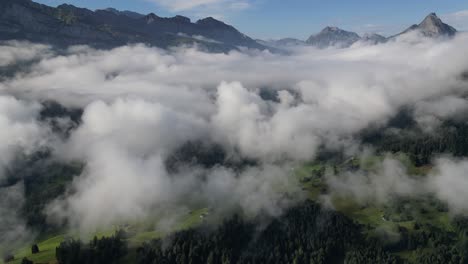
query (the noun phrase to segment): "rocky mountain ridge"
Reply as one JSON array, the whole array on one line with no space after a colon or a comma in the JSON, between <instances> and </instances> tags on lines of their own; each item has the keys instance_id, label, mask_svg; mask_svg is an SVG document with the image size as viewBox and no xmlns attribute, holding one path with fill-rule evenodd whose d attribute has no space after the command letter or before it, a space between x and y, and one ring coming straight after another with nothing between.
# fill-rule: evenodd
<instances>
[{"instance_id":1,"label":"rocky mountain ridge","mask_svg":"<svg viewBox=\"0 0 468 264\"><path fill-rule=\"evenodd\" d=\"M411 26L402 32L393 36L387 37L375 33L365 34L361 36L354 32L344 30L337 27L328 26L318 33L310 36L305 42L300 40L288 38L274 41L262 42L267 46L273 46L277 48L287 48L293 46L291 43L295 43L297 45L305 45L314 46L321 49L330 47L347 48L357 42L361 42L374 45L386 42L403 35L416 32L422 36L432 38L439 38L452 37L458 33L456 29L449 25L444 23L435 13L429 13L420 24L416 24ZM291 40L287 42L283 40Z\"/></svg>"},{"instance_id":2,"label":"rocky mountain ridge","mask_svg":"<svg viewBox=\"0 0 468 264\"><path fill-rule=\"evenodd\" d=\"M29 0L1 0L0 5L0 40L25 40L62 46L85 44L102 48L114 47L131 43L144 43L163 48L185 44L197 44L213 51L227 51L243 47L261 49L266 48L233 27L211 17L199 20L193 24L188 17L179 16L164 18L152 13L144 15L129 11L120 11L111 8L95 11L66 4L61 5L55 8L33 2ZM199 35L210 41L202 41Z\"/></svg>"}]
</instances>

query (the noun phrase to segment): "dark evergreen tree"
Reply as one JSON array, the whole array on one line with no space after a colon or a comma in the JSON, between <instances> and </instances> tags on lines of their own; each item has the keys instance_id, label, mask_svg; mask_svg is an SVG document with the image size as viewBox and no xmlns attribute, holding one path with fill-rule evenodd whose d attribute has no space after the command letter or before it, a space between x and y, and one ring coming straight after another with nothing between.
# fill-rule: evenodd
<instances>
[{"instance_id":1,"label":"dark evergreen tree","mask_svg":"<svg viewBox=\"0 0 468 264\"><path fill-rule=\"evenodd\" d=\"M31 249L31 253L34 254L40 253L39 252L39 248L37 244L33 244L35 245L32 245Z\"/></svg>"},{"instance_id":2,"label":"dark evergreen tree","mask_svg":"<svg viewBox=\"0 0 468 264\"><path fill-rule=\"evenodd\" d=\"M33 261L30 260L26 258L23 258L21 262L21 264L34 264Z\"/></svg>"}]
</instances>

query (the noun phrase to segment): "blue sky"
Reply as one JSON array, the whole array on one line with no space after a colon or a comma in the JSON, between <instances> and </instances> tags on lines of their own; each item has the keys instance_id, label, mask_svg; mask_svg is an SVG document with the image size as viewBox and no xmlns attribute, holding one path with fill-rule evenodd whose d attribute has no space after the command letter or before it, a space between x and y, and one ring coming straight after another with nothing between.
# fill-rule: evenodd
<instances>
[{"instance_id":1,"label":"blue sky","mask_svg":"<svg viewBox=\"0 0 468 264\"><path fill-rule=\"evenodd\" d=\"M421 20L430 12L436 12L443 20L461 30L468 30L468 1L462 0L397 0L387 1L365 0L212 0L35 0L42 3L55 6L64 2L78 6L93 9L112 7L122 10L131 10L145 14L153 12L161 16L172 16L179 14L187 16L195 20L207 16L213 16L233 25L241 31L254 38L271 38L292 37L304 39L328 25L335 26L360 33L373 32L389 35L396 33Z\"/></svg>"}]
</instances>

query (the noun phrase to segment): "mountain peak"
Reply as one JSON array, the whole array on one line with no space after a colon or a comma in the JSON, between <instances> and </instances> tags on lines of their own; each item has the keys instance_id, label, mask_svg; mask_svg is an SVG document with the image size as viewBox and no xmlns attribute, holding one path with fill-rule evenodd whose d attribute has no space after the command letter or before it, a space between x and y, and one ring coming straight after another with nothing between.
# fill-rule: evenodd
<instances>
[{"instance_id":1,"label":"mountain peak","mask_svg":"<svg viewBox=\"0 0 468 264\"><path fill-rule=\"evenodd\" d=\"M337 27L327 26L319 33L310 37L307 41L308 44L321 48L325 48L330 46L347 47L351 46L354 43L360 40L360 36L356 33L344 30Z\"/></svg>"},{"instance_id":2,"label":"mountain peak","mask_svg":"<svg viewBox=\"0 0 468 264\"><path fill-rule=\"evenodd\" d=\"M191 22L190 18L184 16L178 15L175 16L171 19L173 19L180 22L187 23L191 23Z\"/></svg>"},{"instance_id":3,"label":"mountain peak","mask_svg":"<svg viewBox=\"0 0 468 264\"><path fill-rule=\"evenodd\" d=\"M233 31L238 31L233 27L231 26L226 24L223 22L216 19L212 17L206 17L208 18L201 19L196 22L196 24L201 26L213 28L226 30Z\"/></svg>"},{"instance_id":4,"label":"mountain peak","mask_svg":"<svg viewBox=\"0 0 468 264\"><path fill-rule=\"evenodd\" d=\"M341 29L337 27L333 26L329 26L325 27L322 31L323 32L331 32L340 31Z\"/></svg>"},{"instance_id":5,"label":"mountain peak","mask_svg":"<svg viewBox=\"0 0 468 264\"><path fill-rule=\"evenodd\" d=\"M418 26L419 29L424 35L432 37L445 35L446 36L452 36L456 34L456 29L446 24L434 13L430 13Z\"/></svg>"},{"instance_id":6,"label":"mountain peak","mask_svg":"<svg viewBox=\"0 0 468 264\"><path fill-rule=\"evenodd\" d=\"M151 18L159 18L159 16L157 16L157 15L153 13L150 13L144 17Z\"/></svg>"},{"instance_id":7,"label":"mountain peak","mask_svg":"<svg viewBox=\"0 0 468 264\"><path fill-rule=\"evenodd\" d=\"M114 8L110 7L102 10L107 11L112 13L117 14L121 13L120 12L120 11Z\"/></svg>"},{"instance_id":8,"label":"mountain peak","mask_svg":"<svg viewBox=\"0 0 468 264\"><path fill-rule=\"evenodd\" d=\"M417 25L413 25L403 32L398 35L403 34L417 30L423 35L427 37L455 36L457 30L449 25L444 23L435 13L429 13L424 19L421 23Z\"/></svg>"},{"instance_id":9,"label":"mountain peak","mask_svg":"<svg viewBox=\"0 0 468 264\"><path fill-rule=\"evenodd\" d=\"M428 14L426 18L434 18L439 19L436 13L434 12L430 13L429 16Z\"/></svg>"},{"instance_id":10,"label":"mountain peak","mask_svg":"<svg viewBox=\"0 0 468 264\"><path fill-rule=\"evenodd\" d=\"M150 24L157 20L161 19L160 17L153 13L149 13L151 14L146 15L144 18L147 24Z\"/></svg>"},{"instance_id":11,"label":"mountain peak","mask_svg":"<svg viewBox=\"0 0 468 264\"><path fill-rule=\"evenodd\" d=\"M420 25L427 26L439 26L444 23L442 21L436 14L437 13L429 13L431 14L427 15L421 23Z\"/></svg>"},{"instance_id":12,"label":"mountain peak","mask_svg":"<svg viewBox=\"0 0 468 264\"><path fill-rule=\"evenodd\" d=\"M210 25L224 25L226 24L212 17L207 17L202 19L201 19L196 22L197 24Z\"/></svg>"},{"instance_id":13,"label":"mountain peak","mask_svg":"<svg viewBox=\"0 0 468 264\"><path fill-rule=\"evenodd\" d=\"M61 4L57 6L57 9L68 10L72 10L77 9L79 8L73 5L64 3L65 4Z\"/></svg>"},{"instance_id":14,"label":"mountain peak","mask_svg":"<svg viewBox=\"0 0 468 264\"><path fill-rule=\"evenodd\" d=\"M109 12L113 14L118 16L122 16L122 15L130 18L137 19L144 17L146 16L136 12L125 10L127 11L121 11L114 8L107 8L105 9L100 9L96 10L97 12L102 11Z\"/></svg>"}]
</instances>

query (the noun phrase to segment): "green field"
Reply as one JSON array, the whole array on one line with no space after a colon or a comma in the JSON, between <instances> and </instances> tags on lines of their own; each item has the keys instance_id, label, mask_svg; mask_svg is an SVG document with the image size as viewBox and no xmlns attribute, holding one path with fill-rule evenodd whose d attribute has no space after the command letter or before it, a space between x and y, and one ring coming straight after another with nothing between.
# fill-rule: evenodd
<instances>
[{"instance_id":1,"label":"green field","mask_svg":"<svg viewBox=\"0 0 468 264\"><path fill-rule=\"evenodd\" d=\"M363 226L364 233L368 237L397 234L399 230L404 229L410 232L422 232L426 228L436 228L448 232L453 232L452 220L448 212L440 210L429 197L422 199L410 198L407 200L395 202L395 204L359 203L352 197L341 197L330 196L329 200L334 209L342 213L357 223ZM306 164L294 170L296 176L301 183L302 189L307 192L309 199L316 201L321 198L322 195L327 194L327 186L324 174L329 173L338 173L346 170L350 168L359 169L365 171L374 171L383 160L384 156L370 156L363 159L352 158L341 164L328 164L314 163ZM431 170L430 166L417 167L413 165L408 157L403 154L398 154L393 157L402 163L406 168L408 174L414 177L425 177ZM385 215L392 211L393 207L398 203L402 203L410 208L411 215L411 219L407 220L401 220L401 216L399 212L391 213L391 218ZM395 255L414 263L415 251L402 251L400 252L395 252ZM416 223L421 226L422 230L415 230Z\"/></svg>"},{"instance_id":2,"label":"green field","mask_svg":"<svg viewBox=\"0 0 468 264\"><path fill-rule=\"evenodd\" d=\"M130 248L130 252L133 252L135 248L145 242L162 237L168 234L168 231L158 230L156 227L157 220L153 221L148 220L144 223L136 223L122 227L114 227L110 229L97 232L87 238L90 240L95 236L99 237L111 236L119 229L124 229L128 235L127 241ZM28 245L14 253L15 260L7 263L10 264L20 264L23 258L27 258L37 264L56 263L55 254L56 249L65 239L76 238L81 238L78 234L67 233L54 236L48 239L36 241L40 251L38 254L31 254L31 245ZM209 211L207 208L201 208L190 212L177 221L170 232L174 232L187 229L192 228L203 223L205 217L208 217ZM132 263L132 257L127 255L128 261L122 260L123 263Z\"/></svg>"},{"instance_id":3,"label":"green field","mask_svg":"<svg viewBox=\"0 0 468 264\"><path fill-rule=\"evenodd\" d=\"M427 226L434 227L447 232L453 231L452 220L447 212L441 211L431 198L402 200L397 203L405 205L396 210L395 204L358 203L353 197L333 196L329 195L325 177L329 173L336 173L352 169L374 171L383 160L384 156L369 156L363 159L351 158L340 164L315 162L304 164L293 169L293 174L300 183L300 187L310 200L319 201L324 195L328 195L329 201L334 208L362 226L364 234L369 237L378 236L384 234L392 235L403 229L409 232L421 232L421 230L415 230L416 223L423 228ZM154 216L142 222L128 224L121 226L117 226L104 230L95 233L87 238L110 236L120 229L126 231L130 254L125 257L122 263L131 263L134 258L136 248L144 242L163 237L173 232L189 229L202 224L209 215L210 210L206 208L189 211L180 217L169 229L157 228L160 217ZM31 251L31 245L26 246L22 249L15 252L15 260L9 263L15 264L21 263L21 259L25 257L37 263L55 263L55 250L64 239L75 238L81 238L84 242L88 242L77 234L65 233L52 235L46 239L36 241L41 252L32 256ZM405 155L394 155L406 168L408 173L416 177L425 177L431 169L430 167L415 167ZM402 258L412 261L415 255L415 251L402 251L394 253ZM404 212L398 210L409 207L410 217L403 216ZM278 191L288 192L288 186L278 186Z\"/></svg>"}]
</instances>

